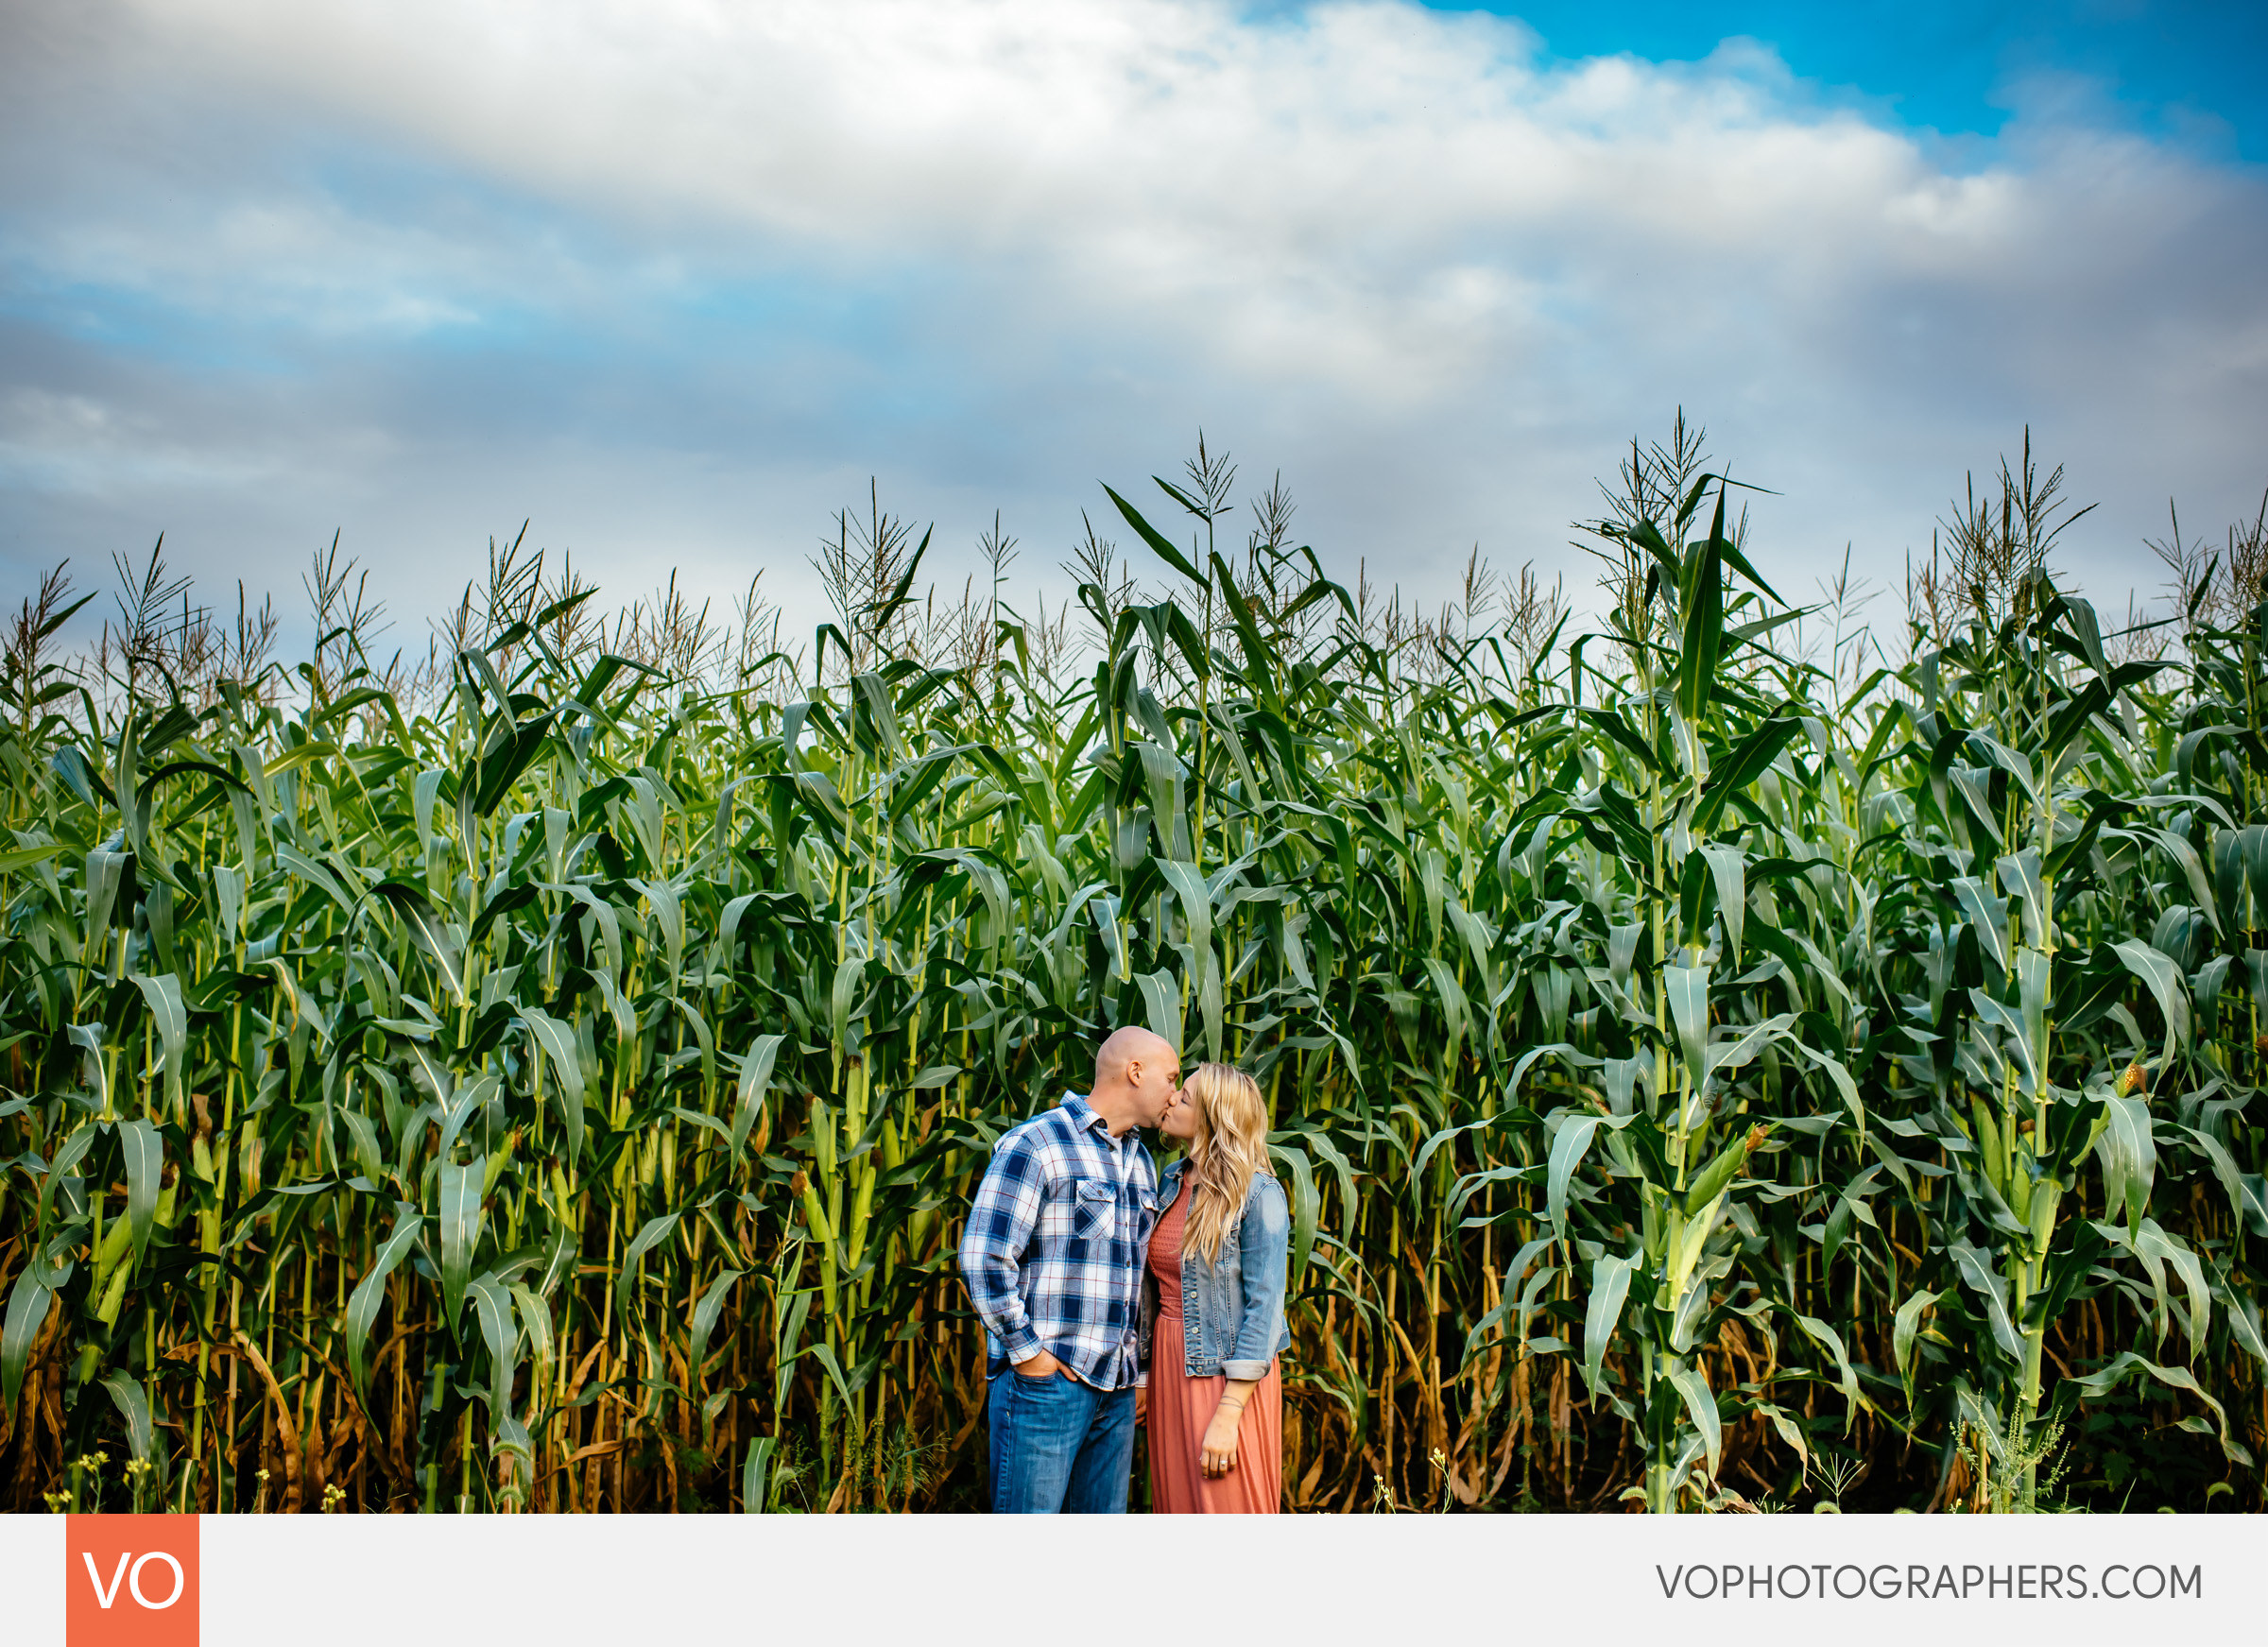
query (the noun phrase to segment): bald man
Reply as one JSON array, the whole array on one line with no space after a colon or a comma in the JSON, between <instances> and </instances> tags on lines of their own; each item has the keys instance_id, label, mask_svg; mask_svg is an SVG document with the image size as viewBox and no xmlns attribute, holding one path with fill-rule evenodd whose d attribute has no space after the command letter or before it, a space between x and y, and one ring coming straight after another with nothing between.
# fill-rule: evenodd
<instances>
[{"instance_id":1,"label":"bald man","mask_svg":"<svg viewBox=\"0 0 2268 1647\"><path fill-rule=\"evenodd\" d=\"M1135 1129L1157 1124L1181 1084L1180 1059L1169 1042L1146 1029L1123 1027L1108 1038L1098 1053L1091 1092L1065 1095L1057 1107L1002 1136L974 1199L958 1258L973 1304L987 1329L991 1493L994 1513L1123 1513L1126 1507L1138 1391L1147 1381L1136 1338L1145 1247L1158 1215L1156 1170Z\"/></svg>"}]
</instances>

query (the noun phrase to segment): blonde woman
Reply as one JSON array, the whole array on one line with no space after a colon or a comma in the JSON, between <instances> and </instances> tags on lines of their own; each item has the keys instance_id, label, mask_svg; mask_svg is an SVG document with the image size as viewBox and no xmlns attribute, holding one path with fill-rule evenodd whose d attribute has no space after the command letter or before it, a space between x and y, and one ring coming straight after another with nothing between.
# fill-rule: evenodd
<instances>
[{"instance_id":1,"label":"blonde woman","mask_svg":"<svg viewBox=\"0 0 2268 1647\"><path fill-rule=\"evenodd\" d=\"M1186 1153L1164 1169L1158 1195L1163 1210L1148 1245L1142 1324L1148 1371L1146 1401L1153 1510L1168 1513L1278 1513L1281 1488L1281 1390L1276 1357L1290 1342L1284 1312L1290 1221L1285 1194L1267 1168L1268 1118L1260 1091L1250 1076L1226 1064L1199 1064L1168 1106L1159 1130L1184 1144Z\"/></svg>"}]
</instances>

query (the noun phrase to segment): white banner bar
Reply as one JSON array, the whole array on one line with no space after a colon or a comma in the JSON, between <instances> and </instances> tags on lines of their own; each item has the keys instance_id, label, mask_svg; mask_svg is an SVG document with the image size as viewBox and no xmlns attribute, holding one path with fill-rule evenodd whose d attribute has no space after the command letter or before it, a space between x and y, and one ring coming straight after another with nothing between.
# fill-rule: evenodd
<instances>
[{"instance_id":1,"label":"white banner bar","mask_svg":"<svg viewBox=\"0 0 2268 1647\"><path fill-rule=\"evenodd\" d=\"M1836 1647L1914 1647L1919 1630L1954 1641L2029 1628L2065 1647L2121 1646L2175 1632L2197 1641L2259 1640L2268 1604L2262 1519L2245 1517L1417 1517L1031 1519L1016 1524L989 1518L349 1517L204 1518L200 1525L202 1640L216 1647L400 1647L404 1640L650 1641L697 1630L704 1641L825 1640L1143 1643L1199 1627L1207 1640L1533 1642L1537 1632L1661 1632L1683 1647L1822 1634ZM66 1571L62 1518L0 1518L0 1584L10 1647L65 1640Z\"/></svg>"}]
</instances>

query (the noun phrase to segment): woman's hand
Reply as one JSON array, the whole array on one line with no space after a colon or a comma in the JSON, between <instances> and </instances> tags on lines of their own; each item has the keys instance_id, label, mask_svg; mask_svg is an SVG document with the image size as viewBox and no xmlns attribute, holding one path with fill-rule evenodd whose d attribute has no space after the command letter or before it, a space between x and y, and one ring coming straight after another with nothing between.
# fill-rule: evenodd
<instances>
[{"instance_id":1,"label":"woman's hand","mask_svg":"<svg viewBox=\"0 0 2268 1647\"><path fill-rule=\"evenodd\" d=\"M1232 1405L1225 1399L1210 1422L1200 1446L1201 1471L1207 1480L1222 1479L1234 1468L1238 1450L1238 1431L1242 1405Z\"/></svg>"},{"instance_id":2,"label":"woman's hand","mask_svg":"<svg viewBox=\"0 0 2268 1647\"><path fill-rule=\"evenodd\" d=\"M1243 1409L1257 1386L1256 1382L1231 1380L1225 1383L1222 1397L1200 1446L1200 1467L1205 1479L1223 1478L1235 1467L1238 1450L1238 1428Z\"/></svg>"}]
</instances>

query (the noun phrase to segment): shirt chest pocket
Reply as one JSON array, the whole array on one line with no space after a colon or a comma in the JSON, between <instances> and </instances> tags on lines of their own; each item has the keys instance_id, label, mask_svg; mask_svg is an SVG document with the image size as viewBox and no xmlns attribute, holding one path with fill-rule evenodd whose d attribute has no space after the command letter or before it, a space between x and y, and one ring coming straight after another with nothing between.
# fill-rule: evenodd
<instances>
[{"instance_id":1,"label":"shirt chest pocket","mask_svg":"<svg viewBox=\"0 0 2268 1647\"><path fill-rule=\"evenodd\" d=\"M1084 1240L1107 1237L1114 1232L1118 1198L1116 1186L1108 1180L1081 1179L1074 1183L1072 1203L1074 1238Z\"/></svg>"}]
</instances>

